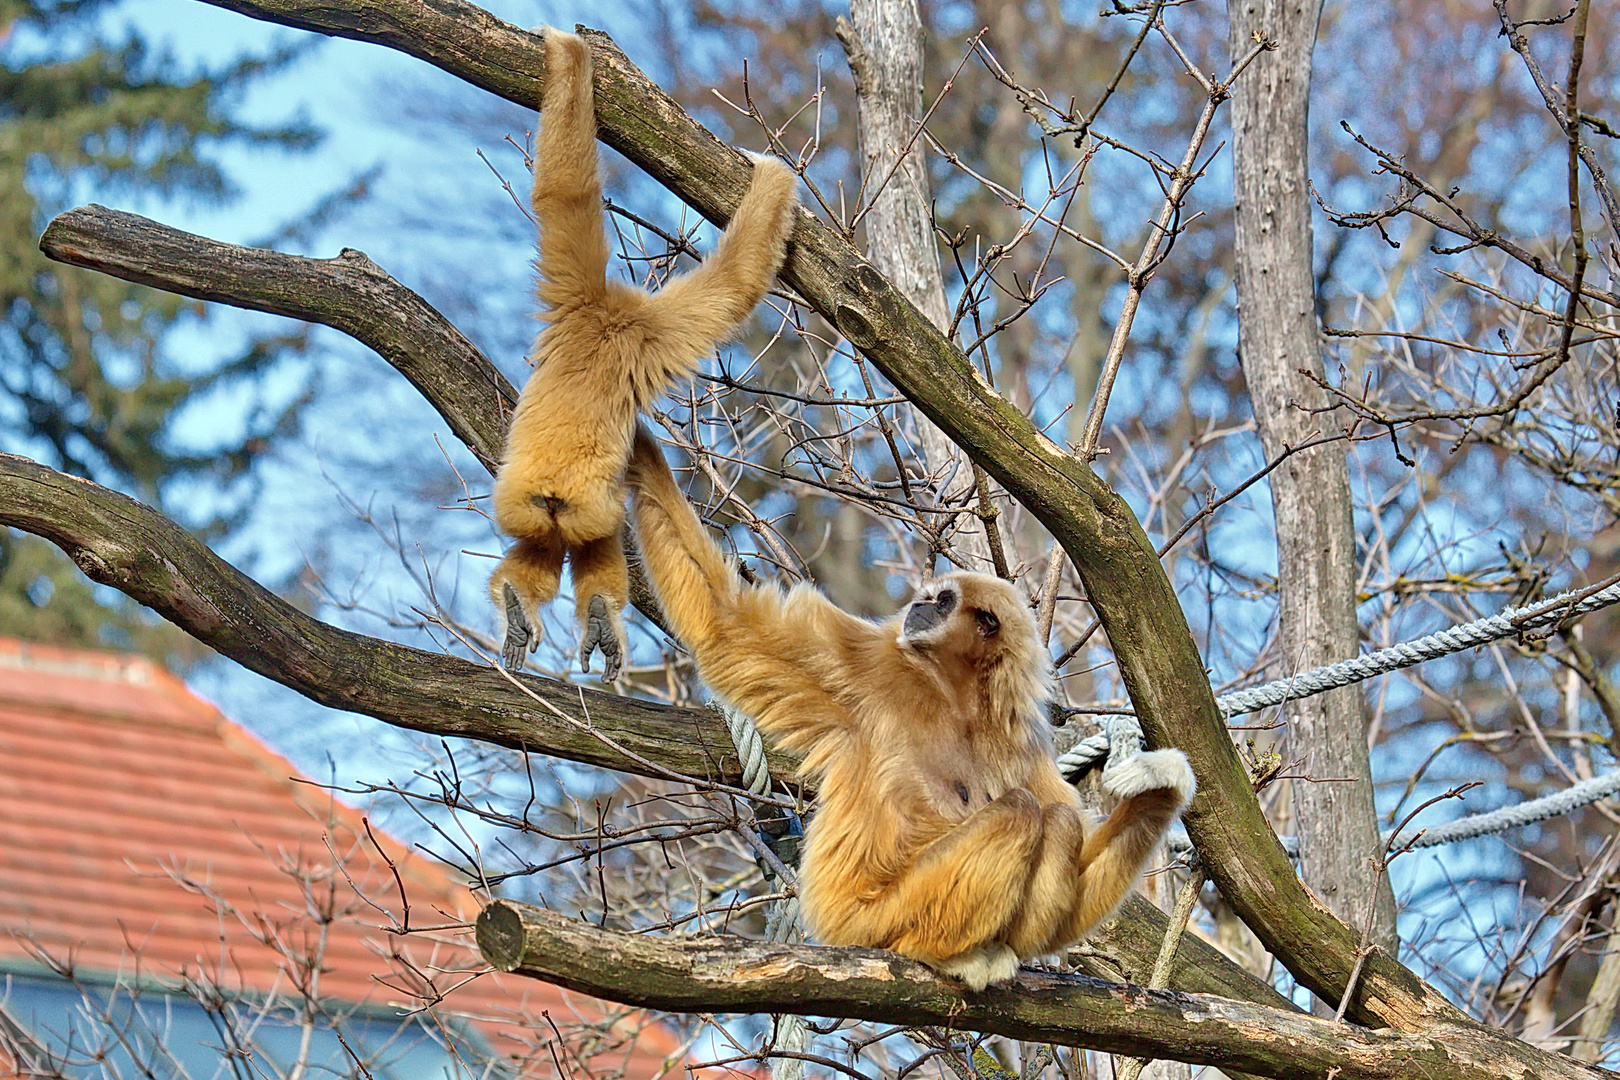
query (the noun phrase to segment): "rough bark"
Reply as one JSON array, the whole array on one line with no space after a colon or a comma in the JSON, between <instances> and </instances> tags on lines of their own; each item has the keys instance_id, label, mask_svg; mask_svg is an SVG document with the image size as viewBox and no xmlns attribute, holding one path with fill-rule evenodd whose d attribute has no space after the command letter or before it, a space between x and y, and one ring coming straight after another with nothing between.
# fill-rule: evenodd
<instances>
[{"instance_id":1,"label":"rough bark","mask_svg":"<svg viewBox=\"0 0 1620 1080\"><path fill-rule=\"evenodd\" d=\"M478 947L493 966L629 1005L681 1012L782 1012L996 1033L1017 1040L1077 1046L1116 1054L1166 1058L1278 1078L1481 1080L1613 1077L1612 1073L1522 1044L1477 1025L1438 1025L1419 1036L1364 1029L1285 1010L1209 996L1104 982L1084 976L1023 972L1016 980L973 995L918 963L881 950L780 945L709 936L681 941L619 933L527 905L497 899L483 910L477 922Z\"/></svg>"},{"instance_id":2,"label":"rough bark","mask_svg":"<svg viewBox=\"0 0 1620 1080\"><path fill-rule=\"evenodd\" d=\"M1257 35L1275 40L1278 47L1261 55L1234 87L1232 104L1239 353L1265 455L1273 460L1333 424L1326 393L1300 370L1323 377L1314 298L1311 211L1307 182L1307 118L1312 55L1322 0L1236 0L1229 4L1230 47L1234 56L1250 49ZM1291 703L1283 714L1288 724L1288 754L1310 780L1292 782L1293 822L1299 839L1301 875L1331 911L1355 928L1369 928L1369 941L1393 952L1396 943L1394 894L1379 865L1381 846L1376 819L1364 713L1360 688L1348 687ZM1342 445L1326 444L1294 454L1269 476L1276 522L1279 602L1279 658L1285 672L1305 670L1356 655L1360 644L1356 614L1356 554L1347 463Z\"/></svg>"},{"instance_id":3,"label":"rough bark","mask_svg":"<svg viewBox=\"0 0 1620 1080\"><path fill-rule=\"evenodd\" d=\"M50 258L189 297L315 322L343 331L378 352L411 381L492 475L499 465L508 413L518 398L514 389L480 351L419 295L397 282L360 251L346 248L334 259L314 259L227 244L169 227L134 214L92 205L65 212L49 223L39 247Z\"/></svg>"},{"instance_id":4,"label":"rough bark","mask_svg":"<svg viewBox=\"0 0 1620 1080\"><path fill-rule=\"evenodd\" d=\"M294 608L218 557L192 535L152 509L121 494L17 456L0 453L0 526L16 527L53 541L93 580L118 588L224 655L323 704L368 715L400 727L448 737L462 737L655 777L678 775L740 785L742 772L723 720L715 713L669 707L534 677L510 678L496 667L419 650L335 628ZM791 775L793 760L773 754L772 770Z\"/></svg>"},{"instance_id":5,"label":"rough bark","mask_svg":"<svg viewBox=\"0 0 1620 1080\"><path fill-rule=\"evenodd\" d=\"M872 264L942 332L948 332L950 320L933 223L931 187L922 150L922 28L916 0L851 0L851 23L839 27L857 90L857 125L867 205L862 221L866 231L866 253ZM953 503L973 484L973 471L965 455L938 426L919 416L917 426L928 474L945 482L940 495ZM967 529L954 536L956 550L976 569L988 572L993 564L984 530Z\"/></svg>"},{"instance_id":6,"label":"rough bark","mask_svg":"<svg viewBox=\"0 0 1620 1080\"><path fill-rule=\"evenodd\" d=\"M1117 655L1121 672L1151 744L1182 747L1200 779L1200 794L1184 818L1212 877L1234 909L1304 985L1333 1000L1348 987L1361 937L1303 889L1265 820L1202 672L1202 661L1170 583L1129 507L1086 466L1071 459L977 376L964 356L852 248L846 237L801 210L784 279L870 357L882 372L1051 531L1073 559ZM460 0L217 0L220 6L269 21L397 48L510 100L537 108L541 96L542 40ZM747 186L750 164L723 145L634 67L605 35L587 32L595 55L599 135L710 220L724 220ZM1386 954L1376 950L1361 967L1347 1015L1358 1021L1410 1029L1461 1018L1454 1005Z\"/></svg>"}]
</instances>

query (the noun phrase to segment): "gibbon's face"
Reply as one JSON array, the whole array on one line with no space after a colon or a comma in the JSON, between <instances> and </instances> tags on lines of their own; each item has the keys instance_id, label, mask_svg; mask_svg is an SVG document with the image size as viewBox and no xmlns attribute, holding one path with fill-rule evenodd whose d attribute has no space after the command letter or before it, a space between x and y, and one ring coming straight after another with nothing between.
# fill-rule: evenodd
<instances>
[{"instance_id":1,"label":"gibbon's face","mask_svg":"<svg viewBox=\"0 0 1620 1080\"><path fill-rule=\"evenodd\" d=\"M1025 604L1011 585L988 575L960 572L943 576L922 585L902 615L900 645L922 651L986 657L1012 650L1020 654L1033 652L1034 624Z\"/></svg>"}]
</instances>

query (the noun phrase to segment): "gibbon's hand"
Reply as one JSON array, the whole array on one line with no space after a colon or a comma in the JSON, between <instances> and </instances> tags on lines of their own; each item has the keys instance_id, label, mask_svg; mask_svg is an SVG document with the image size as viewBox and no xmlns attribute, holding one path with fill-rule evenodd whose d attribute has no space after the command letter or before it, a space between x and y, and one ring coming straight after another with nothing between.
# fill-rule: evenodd
<instances>
[{"instance_id":1,"label":"gibbon's hand","mask_svg":"<svg viewBox=\"0 0 1620 1080\"><path fill-rule=\"evenodd\" d=\"M515 672L522 669L528 653L534 652L543 637L539 628L530 626L518 594L510 583L503 584L505 623L505 631L501 654L503 666L508 670Z\"/></svg>"},{"instance_id":2,"label":"gibbon's hand","mask_svg":"<svg viewBox=\"0 0 1620 1080\"><path fill-rule=\"evenodd\" d=\"M606 601L600 596L593 596L589 602L586 624L582 631L579 648L579 661L583 672L590 672L590 658L593 652L600 648L604 661L603 676L606 681L613 681L618 678L624 658L620 639L614 622L609 613Z\"/></svg>"}]
</instances>

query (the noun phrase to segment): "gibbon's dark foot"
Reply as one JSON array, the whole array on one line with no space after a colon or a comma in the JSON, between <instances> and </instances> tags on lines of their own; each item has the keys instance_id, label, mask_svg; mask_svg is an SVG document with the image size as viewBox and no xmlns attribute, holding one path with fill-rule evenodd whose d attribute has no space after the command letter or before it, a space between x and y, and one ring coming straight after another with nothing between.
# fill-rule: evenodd
<instances>
[{"instance_id":1,"label":"gibbon's dark foot","mask_svg":"<svg viewBox=\"0 0 1620 1080\"><path fill-rule=\"evenodd\" d=\"M601 649L604 665L603 676L606 681L617 680L623 661L621 646L614 623L604 598L598 595L592 597L588 605L587 620L580 642L579 657L582 672L591 671L590 658L594 650Z\"/></svg>"},{"instance_id":2,"label":"gibbon's dark foot","mask_svg":"<svg viewBox=\"0 0 1620 1080\"><path fill-rule=\"evenodd\" d=\"M518 595L510 583L503 585L506 630L502 650L502 662L507 669L514 672L521 670L527 655L537 642L537 637L529 623Z\"/></svg>"}]
</instances>

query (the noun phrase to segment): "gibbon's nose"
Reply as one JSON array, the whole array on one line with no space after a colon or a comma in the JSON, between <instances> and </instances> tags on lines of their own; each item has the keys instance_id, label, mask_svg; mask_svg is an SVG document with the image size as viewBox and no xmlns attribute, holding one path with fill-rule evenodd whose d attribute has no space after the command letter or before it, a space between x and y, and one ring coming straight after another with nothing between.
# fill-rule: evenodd
<instances>
[{"instance_id":1,"label":"gibbon's nose","mask_svg":"<svg viewBox=\"0 0 1620 1080\"><path fill-rule=\"evenodd\" d=\"M943 622L952 612L956 604L956 594L950 590L944 590L932 601L919 599L910 606L903 624L903 632L909 637L929 630Z\"/></svg>"}]
</instances>

